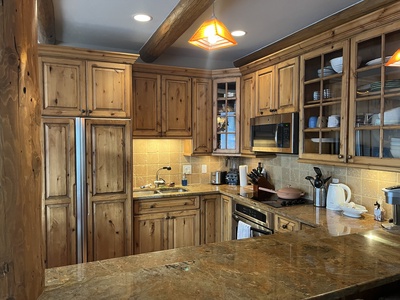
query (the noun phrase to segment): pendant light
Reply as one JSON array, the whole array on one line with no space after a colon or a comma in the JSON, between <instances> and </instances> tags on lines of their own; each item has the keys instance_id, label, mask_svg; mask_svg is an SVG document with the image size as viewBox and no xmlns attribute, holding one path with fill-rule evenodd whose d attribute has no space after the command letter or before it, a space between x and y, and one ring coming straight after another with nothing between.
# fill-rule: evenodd
<instances>
[{"instance_id":1,"label":"pendant light","mask_svg":"<svg viewBox=\"0 0 400 300\"><path fill-rule=\"evenodd\" d=\"M386 62L385 66L400 67L400 49L398 49L391 57L387 63Z\"/></svg>"},{"instance_id":2,"label":"pendant light","mask_svg":"<svg viewBox=\"0 0 400 300\"><path fill-rule=\"evenodd\" d=\"M215 17L214 10L214 2L213 4L213 13L211 18L203 23L190 39L189 42L194 45L206 50L213 50L233 46L238 44L224 24Z\"/></svg>"}]
</instances>

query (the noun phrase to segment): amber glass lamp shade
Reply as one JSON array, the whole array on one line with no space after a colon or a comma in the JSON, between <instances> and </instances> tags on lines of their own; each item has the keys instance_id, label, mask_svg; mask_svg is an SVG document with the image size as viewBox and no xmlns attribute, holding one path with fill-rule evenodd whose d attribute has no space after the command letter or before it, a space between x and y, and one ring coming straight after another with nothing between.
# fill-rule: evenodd
<instances>
[{"instance_id":1,"label":"amber glass lamp shade","mask_svg":"<svg viewBox=\"0 0 400 300\"><path fill-rule=\"evenodd\" d=\"M206 50L213 50L232 46L237 45L237 43L225 25L214 17L212 19L205 21L189 40L189 44L190 43Z\"/></svg>"},{"instance_id":2,"label":"amber glass lamp shade","mask_svg":"<svg viewBox=\"0 0 400 300\"><path fill-rule=\"evenodd\" d=\"M400 49L398 49L392 56L389 60L385 65L386 66L393 66L400 67Z\"/></svg>"}]
</instances>

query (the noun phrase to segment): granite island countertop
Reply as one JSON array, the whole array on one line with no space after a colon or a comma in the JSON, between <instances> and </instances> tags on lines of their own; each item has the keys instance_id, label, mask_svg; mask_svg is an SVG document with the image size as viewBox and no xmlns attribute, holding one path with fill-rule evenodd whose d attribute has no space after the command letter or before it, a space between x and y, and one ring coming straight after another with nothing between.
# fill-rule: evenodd
<instances>
[{"instance_id":1,"label":"granite island countertop","mask_svg":"<svg viewBox=\"0 0 400 300\"><path fill-rule=\"evenodd\" d=\"M400 281L400 236L397 231L388 232L380 227L380 223L373 220L372 216L366 215L359 219L344 217L339 213L316 208L310 205L279 209L279 214L285 214L302 222L314 224L317 228L282 234L161 251L56 268L46 269L46 288L40 299L311 299L315 298L330 299L356 294L376 287ZM194 193L197 188L205 193L219 192L234 197L239 197L233 187L223 186L189 188ZM330 223L342 225L350 228L338 233L328 228ZM249 199L241 199L253 205L262 205Z\"/></svg>"}]
</instances>

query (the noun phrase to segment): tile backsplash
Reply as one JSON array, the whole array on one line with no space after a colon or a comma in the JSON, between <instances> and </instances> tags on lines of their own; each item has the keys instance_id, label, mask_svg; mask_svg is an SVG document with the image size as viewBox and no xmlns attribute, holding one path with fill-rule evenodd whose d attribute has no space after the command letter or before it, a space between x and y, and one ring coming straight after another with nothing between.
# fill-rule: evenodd
<instances>
[{"instance_id":1,"label":"tile backsplash","mask_svg":"<svg viewBox=\"0 0 400 300\"><path fill-rule=\"evenodd\" d=\"M266 169L271 182L275 185L275 190L290 185L301 189L307 193L306 197L312 200L312 185L304 178L308 175L315 176L314 166L318 166L322 170L324 177L330 176L349 186L352 192L352 201L365 206L372 215L375 201L382 201L387 216L391 219L393 206L385 203L382 188L400 184L400 173L395 172L377 171L357 168L298 163L298 155L278 155L265 158L239 158L239 165L248 165L249 169L256 168L260 161ZM216 156L203 156L191 157L183 155L183 140L175 139L162 140L158 139L133 139L133 186L136 188L154 181L156 172L160 167L171 165L171 171L161 170L158 175L168 183L174 181L177 185L181 184L183 165L191 164L193 173L187 176L189 184L210 183L210 173L219 170L229 170L229 161L226 157ZM202 173L202 165L206 165L207 173Z\"/></svg>"}]
</instances>

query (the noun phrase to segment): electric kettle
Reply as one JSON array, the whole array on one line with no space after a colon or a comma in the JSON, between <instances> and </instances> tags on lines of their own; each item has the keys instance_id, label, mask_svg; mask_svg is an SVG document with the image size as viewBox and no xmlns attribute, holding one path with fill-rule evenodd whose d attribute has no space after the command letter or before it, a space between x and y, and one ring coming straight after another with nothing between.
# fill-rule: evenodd
<instances>
[{"instance_id":1,"label":"electric kettle","mask_svg":"<svg viewBox=\"0 0 400 300\"><path fill-rule=\"evenodd\" d=\"M350 202L351 196L351 192L350 188L346 185L342 183L341 182L340 184L338 179L334 178L329 186L327 195L326 208L328 209L337 211L342 210L341 205L345 203L346 202ZM346 198L345 192L347 193L347 197Z\"/></svg>"}]
</instances>

